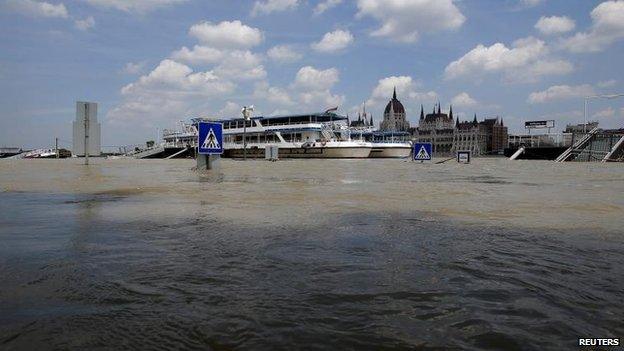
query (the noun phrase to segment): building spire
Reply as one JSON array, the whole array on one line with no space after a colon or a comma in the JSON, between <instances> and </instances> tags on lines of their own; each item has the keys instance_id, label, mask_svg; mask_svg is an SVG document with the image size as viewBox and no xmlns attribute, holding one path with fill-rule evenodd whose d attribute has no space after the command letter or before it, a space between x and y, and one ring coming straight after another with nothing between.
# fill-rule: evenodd
<instances>
[{"instance_id":1,"label":"building spire","mask_svg":"<svg viewBox=\"0 0 624 351\"><path fill-rule=\"evenodd\" d=\"M441 114L441 106L439 105L441 105L439 101L438 102L438 112L436 113Z\"/></svg>"},{"instance_id":2,"label":"building spire","mask_svg":"<svg viewBox=\"0 0 624 351\"><path fill-rule=\"evenodd\" d=\"M396 86L394 86L393 96L393 100L396 100L397 99L396 94Z\"/></svg>"},{"instance_id":3,"label":"building spire","mask_svg":"<svg viewBox=\"0 0 624 351\"><path fill-rule=\"evenodd\" d=\"M424 111L422 103L421 106L420 119L423 120L424 118Z\"/></svg>"},{"instance_id":4,"label":"building spire","mask_svg":"<svg viewBox=\"0 0 624 351\"><path fill-rule=\"evenodd\" d=\"M372 113L371 112L370 119L370 126L374 126L374 122Z\"/></svg>"},{"instance_id":5,"label":"building spire","mask_svg":"<svg viewBox=\"0 0 624 351\"><path fill-rule=\"evenodd\" d=\"M452 103L450 106L449 114L449 118L452 120L454 119L453 116L452 107Z\"/></svg>"},{"instance_id":6,"label":"building spire","mask_svg":"<svg viewBox=\"0 0 624 351\"><path fill-rule=\"evenodd\" d=\"M456 128L459 128L459 117L457 117L455 125L456 125Z\"/></svg>"},{"instance_id":7,"label":"building spire","mask_svg":"<svg viewBox=\"0 0 624 351\"><path fill-rule=\"evenodd\" d=\"M477 117L475 112L473 122L475 124L479 123L477 121Z\"/></svg>"}]
</instances>

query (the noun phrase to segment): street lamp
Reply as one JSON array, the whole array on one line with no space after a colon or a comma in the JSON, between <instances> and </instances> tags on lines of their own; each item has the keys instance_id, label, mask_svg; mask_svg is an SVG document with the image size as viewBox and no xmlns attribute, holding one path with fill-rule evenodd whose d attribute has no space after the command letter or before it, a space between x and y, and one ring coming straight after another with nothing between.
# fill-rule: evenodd
<instances>
[{"instance_id":1,"label":"street lamp","mask_svg":"<svg viewBox=\"0 0 624 351\"><path fill-rule=\"evenodd\" d=\"M243 115L244 119L243 124L244 124L243 143L243 155L245 161L246 159L246 148L247 144L246 135L246 125L248 120L249 122L251 115L251 113L254 109L253 105L249 106L250 107L244 106L241 111Z\"/></svg>"},{"instance_id":2,"label":"street lamp","mask_svg":"<svg viewBox=\"0 0 624 351\"><path fill-rule=\"evenodd\" d=\"M608 99L614 99L620 97L624 97L624 93L617 93L613 94L603 94L599 95L587 96L584 99L584 133L586 133L587 121L587 111L588 101L591 99L601 99L599 98Z\"/></svg>"}]
</instances>

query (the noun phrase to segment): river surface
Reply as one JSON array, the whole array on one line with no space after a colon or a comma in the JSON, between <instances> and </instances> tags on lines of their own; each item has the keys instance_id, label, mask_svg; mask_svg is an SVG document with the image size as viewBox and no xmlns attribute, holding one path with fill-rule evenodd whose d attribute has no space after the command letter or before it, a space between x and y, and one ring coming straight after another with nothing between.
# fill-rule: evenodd
<instances>
[{"instance_id":1,"label":"river surface","mask_svg":"<svg viewBox=\"0 0 624 351\"><path fill-rule=\"evenodd\" d=\"M624 337L624 168L622 164L566 163L479 158L471 164L420 164L398 160L293 160L274 162L221 160L221 171L201 175L191 170L194 160L118 160L92 159L88 168L79 160L0 160L0 350L71 349L148 349L281 350L304 349L498 349L541 350L578 349L578 338Z\"/></svg>"}]
</instances>

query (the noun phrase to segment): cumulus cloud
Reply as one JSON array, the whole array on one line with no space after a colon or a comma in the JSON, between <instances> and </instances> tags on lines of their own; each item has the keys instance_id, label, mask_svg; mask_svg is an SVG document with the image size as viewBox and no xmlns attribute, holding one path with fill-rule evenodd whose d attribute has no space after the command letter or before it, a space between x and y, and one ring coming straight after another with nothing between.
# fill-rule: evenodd
<instances>
[{"instance_id":1,"label":"cumulus cloud","mask_svg":"<svg viewBox=\"0 0 624 351\"><path fill-rule=\"evenodd\" d=\"M290 106L294 104L294 102L288 92L284 89L277 87L271 86L266 82L260 82L256 83L253 95L253 98L258 100L263 100L276 105L283 107L284 106Z\"/></svg>"},{"instance_id":2,"label":"cumulus cloud","mask_svg":"<svg viewBox=\"0 0 624 351\"><path fill-rule=\"evenodd\" d=\"M178 4L185 2L189 0L87 0L87 2L95 6L119 10L127 12L145 13L160 8Z\"/></svg>"},{"instance_id":3,"label":"cumulus cloud","mask_svg":"<svg viewBox=\"0 0 624 351\"><path fill-rule=\"evenodd\" d=\"M564 85L560 85L552 86L545 90L531 93L528 98L528 102L532 104L543 103L560 100L575 98L581 98L590 95L595 95L595 91L591 85L585 84L576 86Z\"/></svg>"},{"instance_id":4,"label":"cumulus cloud","mask_svg":"<svg viewBox=\"0 0 624 351\"><path fill-rule=\"evenodd\" d=\"M597 86L600 88L606 88L616 86L614 85L618 82L616 80L612 79L611 80L603 81L597 83Z\"/></svg>"},{"instance_id":5,"label":"cumulus cloud","mask_svg":"<svg viewBox=\"0 0 624 351\"><path fill-rule=\"evenodd\" d=\"M592 25L589 31L576 33L575 35L563 41L562 46L572 52L582 53L585 52L598 52L602 51L615 42L624 38L624 1L605 1L597 6L591 11Z\"/></svg>"},{"instance_id":6,"label":"cumulus cloud","mask_svg":"<svg viewBox=\"0 0 624 351\"><path fill-rule=\"evenodd\" d=\"M415 103L423 103L428 104L437 101L439 95L434 91L418 91L420 84L412 79L410 76L390 76L378 80L378 84L374 87L370 97L366 102L367 106L384 106L392 97L393 92L395 88L399 99L404 103L405 107L409 109L409 105Z\"/></svg>"},{"instance_id":7,"label":"cumulus cloud","mask_svg":"<svg viewBox=\"0 0 624 351\"><path fill-rule=\"evenodd\" d=\"M108 115L109 120L114 123L127 123L132 122L146 125L155 122L174 121L192 111L193 101L220 96L233 92L235 84L221 79L211 71L194 72L190 67L166 58L154 69L148 74L141 76L137 81L122 87L121 92L123 100L122 104L110 111Z\"/></svg>"},{"instance_id":8,"label":"cumulus cloud","mask_svg":"<svg viewBox=\"0 0 624 351\"><path fill-rule=\"evenodd\" d=\"M89 30L95 26L95 19L91 16L81 20L76 20L75 23L75 27L80 30L85 31Z\"/></svg>"},{"instance_id":9,"label":"cumulus cloud","mask_svg":"<svg viewBox=\"0 0 624 351\"><path fill-rule=\"evenodd\" d=\"M242 107L238 104L234 102L230 101L227 101L222 109L218 111L218 116L221 117L229 118L240 117L241 113L241 109Z\"/></svg>"},{"instance_id":10,"label":"cumulus cloud","mask_svg":"<svg viewBox=\"0 0 624 351\"><path fill-rule=\"evenodd\" d=\"M141 73L144 69L146 64L146 62L139 62L137 63L129 62L127 63L126 63L122 71L127 74L133 75Z\"/></svg>"},{"instance_id":11,"label":"cumulus cloud","mask_svg":"<svg viewBox=\"0 0 624 351\"><path fill-rule=\"evenodd\" d=\"M319 15L332 8L342 3L343 0L326 0L318 3L316 7L314 8L313 13L315 15Z\"/></svg>"},{"instance_id":12,"label":"cumulus cloud","mask_svg":"<svg viewBox=\"0 0 624 351\"><path fill-rule=\"evenodd\" d=\"M544 2L546 0L520 0L519 2L521 7L534 7Z\"/></svg>"},{"instance_id":13,"label":"cumulus cloud","mask_svg":"<svg viewBox=\"0 0 624 351\"><path fill-rule=\"evenodd\" d=\"M549 57L549 50L544 41L531 37L516 40L510 48L502 43L496 43L488 47L480 44L457 60L450 63L445 69L445 78L452 79L467 76L477 76L489 73L504 73L507 81L537 81L541 76L567 74L573 70L572 64L567 61Z\"/></svg>"},{"instance_id":14,"label":"cumulus cloud","mask_svg":"<svg viewBox=\"0 0 624 351\"><path fill-rule=\"evenodd\" d=\"M371 17L380 22L380 27L372 32L371 36L388 38L395 41L411 43L417 41L421 33L457 29L465 22L466 18L455 5L452 0L358 0L357 4L358 10L357 17Z\"/></svg>"},{"instance_id":15,"label":"cumulus cloud","mask_svg":"<svg viewBox=\"0 0 624 351\"><path fill-rule=\"evenodd\" d=\"M189 34L197 38L204 45L216 48L249 48L259 45L264 40L262 32L258 29L245 25L236 19L235 21L223 21L217 24L209 22L202 22L194 25L189 29Z\"/></svg>"},{"instance_id":16,"label":"cumulus cloud","mask_svg":"<svg viewBox=\"0 0 624 351\"><path fill-rule=\"evenodd\" d=\"M571 19L565 16L552 16L548 17L542 16L535 25L535 28L545 35L553 35L567 33L575 28L575 22Z\"/></svg>"},{"instance_id":17,"label":"cumulus cloud","mask_svg":"<svg viewBox=\"0 0 624 351\"><path fill-rule=\"evenodd\" d=\"M323 70L310 66L304 66L297 73L291 87L297 91L299 103L304 106L318 110L342 105L345 99L343 95L336 95L331 92L332 87L339 81L339 71L335 68L331 68Z\"/></svg>"},{"instance_id":18,"label":"cumulus cloud","mask_svg":"<svg viewBox=\"0 0 624 351\"><path fill-rule=\"evenodd\" d=\"M279 12L288 10L296 8L298 5L298 0L265 0L263 1L255 1L251 14L253 16L268 14L275 12Z\"/></svg>"},{"instance_id":19,"label":"cumulus cloud","mask_svg":"<svg viewBox=\"0 0 624 351\"><path fill-rule=\"evenodd\" d=\"M299 60L304 56L296 51L290 46L286 45L277 45L268 50L267 56L271 59L278 62L294 62Z\"/></svg>"},{"instance_id":20,"label":"cumulus cloud","mask_svg":"<svg viewBox=\"0 0 624 351\"><path fill-rule=\"evenodd\" d=\"M597 112L592 115L593 118L610 118L615 116L616 114L616 110L612 107L608 107L605 109L601 110Z\"/></svg>"},{"instance_id":21,"label":"cumulus cloud","mask_svg":"<svg viewBox=\"0 0 624 351\"><path fill-rule=\"evenodd\" d=\"M318 52L331 53L337 52L343 50L351 44L354 40L353 35L347 30L337 30L335 31L326 33L320 41L312 44L311 47Z\"/></svg>"},{"instance_id":22,"label":"cumulus cloud","mask_svg":"<svg viewBox=\"0 0 624 351\"><path fill-rule=\"evenodd\" d=\"M214 69L215 74L222 78L225 78L235 80L255 80L265 78L267 74L264 68L261 64L262 60L260 56L249 51L234 50L236 51L229 51L224 54L224 59Z\"/></svg>"},{"instance_id":23,"label":"cumulus cloud","mask_svg":"<svg viewBox=\"0 0 624 351\"><path fill-rule=\"evenodd\" d=\"M459 107L470 107L474 106L478 104L478 102L467 93L465 92L461 92L461 93L452 98L451 103Z\"/></svg>"},{"instance_id":24,"label":"cumulus cloud","mask_svg":"<svg viewBox=\"0 0 624 351\"><path fill-rule=\"evenodd\" d=\"M191 50L185 46L171 54L171 57L176 60L191 64L199 65L212 64L218 62L223 59L224 55L224 51L216 48L199 45L195 45Z\"/></svg>"},{"instance_id":25,"label":"cumulus cloud","mask_svg":"<svg viewBox=\"0 0 624 351\"><path fill-rule=\"evenodd\" d=\"M53 4L45 1L25 0L6 0L2 6L6 10L22 14L23 15L36 18L38 17L57 18L68 18L69 16L67 9L63 3Z\"/></svg>"},{"instance_id":26,"label":"cumulus cloud","mask_svg":"<svg viewBox=\"0 0 624 351\"><path fill-rule=\"evenodd\" d=\"M304 66L297 73L294 82L295 86L306 89L315 90L321 90L330 88L339 81L339 71L335 68L333 68L322 70L317 69L311 66Z\"/></svg>"}]
</instances>

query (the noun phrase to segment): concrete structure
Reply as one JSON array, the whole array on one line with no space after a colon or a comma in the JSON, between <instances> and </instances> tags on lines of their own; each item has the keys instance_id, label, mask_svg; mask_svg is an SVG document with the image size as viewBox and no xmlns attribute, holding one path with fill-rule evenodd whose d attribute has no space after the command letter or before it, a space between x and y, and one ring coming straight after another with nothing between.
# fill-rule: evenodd
<instances>
[{"instance_id":1,"label":"concrete structure","mask_svg":"<svg viewBox=\"0 0 624 351\"><path fill-rule=\"evenodd\" d=\"M85 133L87 130L88 140L88 152L89 156L101 156L101 133L100 124L97 120L97 103L89 102L76 102L76 119L73 123L73 144L72 153L76 156L85 156Z\"/></svg>"},{"instance_id":2,"label":"concrete structure","mask_svg":"<svg viewBox=\"0 0 624 351\"><path fill-rule=\"evenodd\" d=\"M383 120L380 124L380 131L409 131L410 127L409 123L406 119L406 113L404 107L401 102L397 99L396 92L396 87L393 92L393 96L386 106L384 111ZM371 121L372 123L372 116Z\"/></svg>"}]
</instances>

